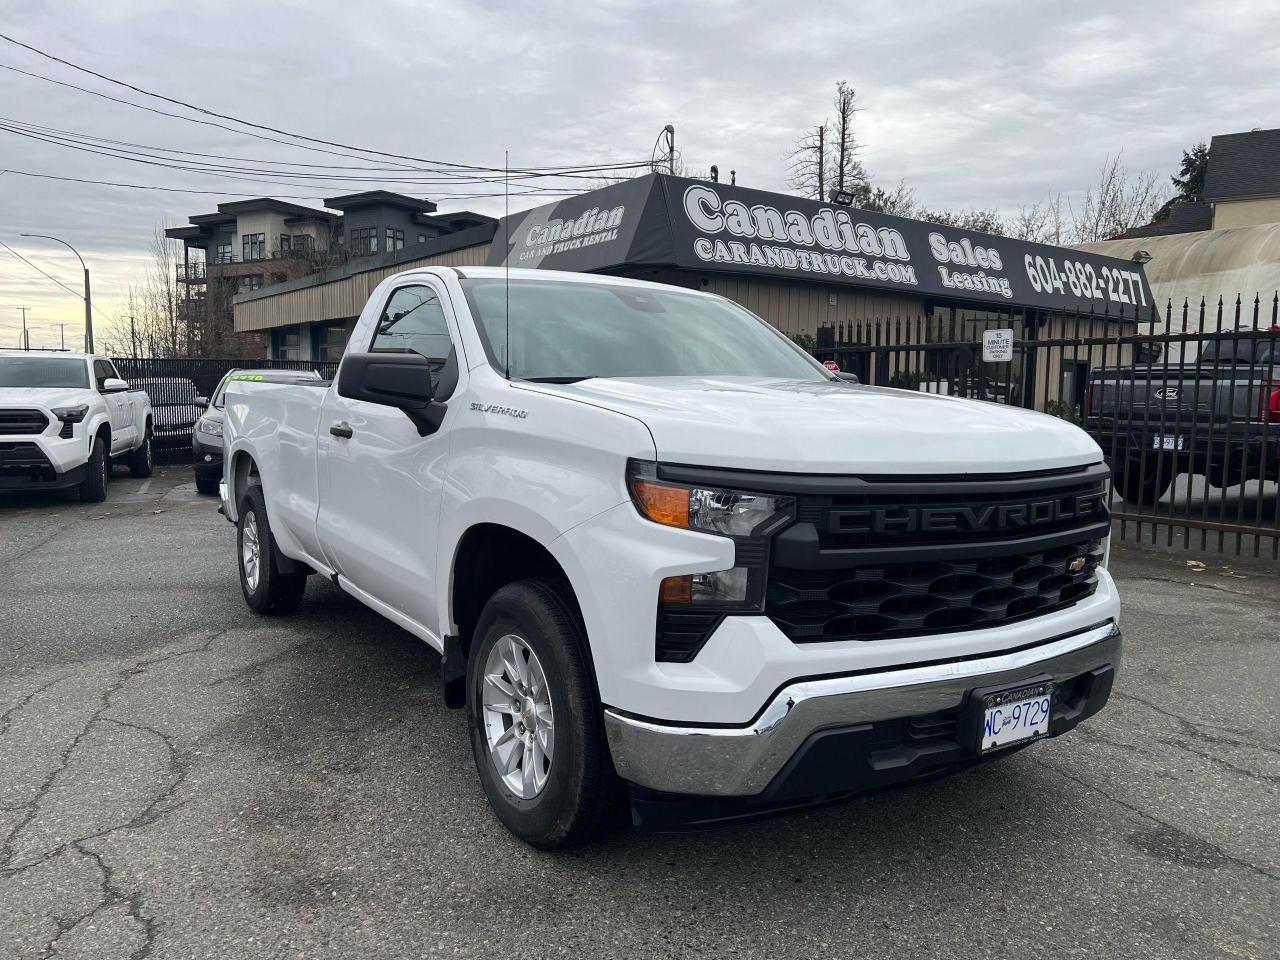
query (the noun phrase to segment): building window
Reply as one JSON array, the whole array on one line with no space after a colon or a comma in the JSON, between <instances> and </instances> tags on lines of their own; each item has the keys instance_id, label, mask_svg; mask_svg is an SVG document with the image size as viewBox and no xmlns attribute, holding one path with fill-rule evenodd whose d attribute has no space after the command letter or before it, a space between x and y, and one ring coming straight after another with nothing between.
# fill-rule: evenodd
<instances>
[{"instance_id":1,"label":"building window","mask_svg":"<svg viewBox=\"0 0 1280 960\"><path fill-rule=\"evenodd\" d=\"M334 324L323 327L320 332L319 345L319 361L339 361L344 351L349 334L346 324Z\"/></svg>"},{"instance_id":2,"label":"building window","mask_svg":"<svg viewBox=\"0 0 1280 960\"><path fill-rule=\"evenodd\" d=\"M263 275L250 275L241 277L240 279L238 292L242 293L261 289L263 285Z\"/></svg>"},{"instance_id":3,"label":"building window","mask_svg":"<svg viewBox=\"0 0 1280 960\"><path fill-rule=\"evenodd\" d=\"M300 360L304 359L302 352L300 331L296 330L282 330L278 335L278 359L287 360Z\"/></svg>"},{"instance_id":4,"label":"building window","mask_svg":"<svg viewBox=\"0 0 1280 960\"><path fill-rule=\"evenodd\" d=\"M266 257L265 237L264 233L242 235L242 259L247 262L261 260Z\"/></svg>"},{"instance_id":5,"label":"building window","mask_svg":"<svg viewBox=\"0 0 1280 960\"><path fill-rule=\"evenodd\" d=\"M295 252L311 252L314 247L314 237L304 234L293 235L292 242L292 247Z\"/></svg>"},{"instance_id":6,"label":"building window","mask_svg":"<svg viewBox=\"0 0 1280 960\"><path fill-rule=\"evenodd\" d=\"M367 227L350 230L350 247L352 256L366 256L376 254L378 250L379 235L376 227Z\"/></svg>"},{"instance_id":7,"label":"building window","mask_svg":"<svg viewBox=\"0 0 1280 960\"><path fill-rule=\"evenodd\" d=\"M223 264L232 262L232 246L230 242L216 245L213 261L215 263Z\"/></svg>"},{"instance_id":8,"label":"building window","mask_svg":"<svg viewBox=\"0 0 1280 960\"><path fill-rule=\"evenodd\" d=\"M279 236L279 251L282 256L287 256L291 250L291 236L287 234L283 234Z\"/></svg>"},{"instance_id":9,"label":"building window","mask_svg":"<svg viewBox=\"0 0 1280 960\"><path fill-rule=\"evenodd\" d=\"M425 234L419 233L417 236L417 243L421 244L425 242L427 238Z\"/></svg>"},{"instance_id":10,"label":"building window","mask_svg":"<svg viewBox=\"0 0 1280 960\"><path fill-rule=\"evenodd\" d=\"M397 230L387 227L385 230L385 238L386 244L385 248L387 252L403 249L404 246L405 234L404 230Z\"/></svg>"}]
</instances>

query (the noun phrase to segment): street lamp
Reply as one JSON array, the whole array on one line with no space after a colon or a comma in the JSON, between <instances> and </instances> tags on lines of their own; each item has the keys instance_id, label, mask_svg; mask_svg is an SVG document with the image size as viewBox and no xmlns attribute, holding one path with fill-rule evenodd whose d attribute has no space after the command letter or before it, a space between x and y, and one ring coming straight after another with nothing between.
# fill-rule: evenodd
<instances>
[{"instance_id":1,"label":"street lamp","mask_svg":"<svg viewBox=\"0 0 1280 960\"><path fill-rule=\"evenodd\" d=\"M69 243L56 237L45 235L22 233L22 237L49 239L64 245L76 255L83 269L85 314L85 346L86 352L92 354L94 349L93 340L92 317L92 309L89 270L77 250Z\"/></svg>"}]
</instances>

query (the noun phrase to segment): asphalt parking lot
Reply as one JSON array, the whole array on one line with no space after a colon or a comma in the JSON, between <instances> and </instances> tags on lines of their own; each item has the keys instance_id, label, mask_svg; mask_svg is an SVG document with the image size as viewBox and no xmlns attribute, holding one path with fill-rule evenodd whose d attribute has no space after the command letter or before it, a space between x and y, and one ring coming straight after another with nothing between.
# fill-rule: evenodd
<instances>
[{"instance_id":1,"label":"asphalt parking lot","mask_svg":"<svg viewBox=\"0 0 1280 960\"><path fill-rule=\"evenodd\" d=\"M313 582L301 612L281 621L256 618L241 603L233 558L234 531L193 488L187 468L163 466L149 482L117 475L106 504L84 505L67 495L0 499L0 916L0 957L260 958L469 956L502 957L967 957L1266 958L1280 955L1280 583L1266 567L1188 567L1183 558L1117 548L1112 564L1125 595L1126 661L1110 708L1069 735L948 780L752 826L694 835L627 835L572 853L539 854L509 837L488 810L471 766L462 716L443 707L434 653L326 583Z\"/></svg>"}]
</instances>

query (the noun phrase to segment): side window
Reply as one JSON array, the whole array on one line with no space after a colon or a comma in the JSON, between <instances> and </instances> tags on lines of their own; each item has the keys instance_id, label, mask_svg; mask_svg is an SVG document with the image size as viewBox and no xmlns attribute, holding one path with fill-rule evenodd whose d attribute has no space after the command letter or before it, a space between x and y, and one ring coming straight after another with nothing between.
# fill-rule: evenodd
<instances>
[{"instance_id":1,"label":"side window","mask_svg":"<svg viewBox=\"0 0 1280 960\"><path fill-rule=\"evenodd\" d=\"M452 347L446 320L436 291L426 286L407 286L393 292L379 320L370 349L375 352L416 352L432 361L433 373L439 373Z\"/></svg>"},{"instance_id":2,"label":"side window","mask_svg":"<svg viewBox=\"0 0 1280 960\"><path fill-rule=\"evenodd\" d=\"M109 364L104 360L94 360L94 377L97 389L101 391L107 378L114 376L114 373Z\"/></svg>"}]
</instances>

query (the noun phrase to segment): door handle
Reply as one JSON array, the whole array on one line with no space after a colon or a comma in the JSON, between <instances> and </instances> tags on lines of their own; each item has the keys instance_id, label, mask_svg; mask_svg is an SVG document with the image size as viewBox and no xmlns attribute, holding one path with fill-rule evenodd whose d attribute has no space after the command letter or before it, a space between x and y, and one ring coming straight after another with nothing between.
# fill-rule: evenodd
<instances>
[{"instance_id":1,"label":"door handle","mask_svg":"<svg viewBox=\"0 0 1280 960\"><path fill-rule=\"evenodd\" d=\"M332 436L350 439L353 435L353 431L349 424L345 421L341 421L331 425L329 431Z\"/></svg>"}]
</instances>

